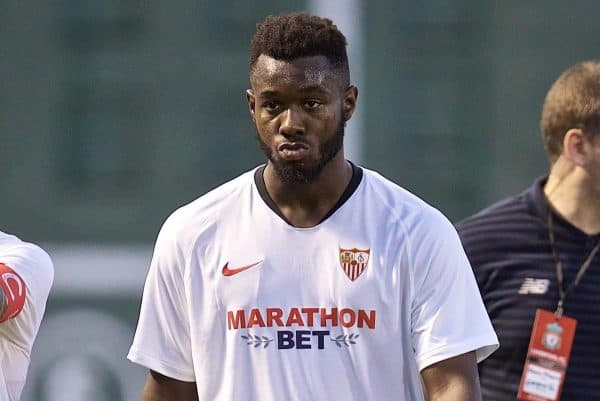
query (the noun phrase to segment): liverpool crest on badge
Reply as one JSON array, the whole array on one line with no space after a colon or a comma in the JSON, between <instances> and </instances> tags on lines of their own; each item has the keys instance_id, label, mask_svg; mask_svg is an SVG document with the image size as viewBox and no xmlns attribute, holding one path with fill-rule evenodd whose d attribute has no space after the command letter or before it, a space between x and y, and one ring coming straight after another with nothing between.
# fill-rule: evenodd
<instances>
[{"instance_id":1,"label":"liverpool crest on badge","mask_svg":"<svg viewBox=\"0 0 600 401\"><path fill-rule=\"evenodd\" d=\"M562 334L563 330L561 326L555 322L547 325L541 341L543 346L550 350L554 351L559 349L561 345L562 341Z\"/></svg>"},{"instance_id":2,"label":"liverpool crest on badge","mask_svg":"<svg viewBox=\"0 0 600 401\"><path fill-rule=\"evenodd\" d=\"M351 281L355 281L365 270L369 261L370 249L356 249L358 248L347 249L339 248L340 265L347 276Z\"/></svg>"}]
</instances>

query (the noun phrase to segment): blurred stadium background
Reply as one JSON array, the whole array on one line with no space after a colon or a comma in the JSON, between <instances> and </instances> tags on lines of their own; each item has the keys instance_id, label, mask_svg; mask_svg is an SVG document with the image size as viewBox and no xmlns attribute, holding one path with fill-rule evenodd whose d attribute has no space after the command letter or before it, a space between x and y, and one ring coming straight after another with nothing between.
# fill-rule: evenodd
<instances>
[{"instance_id":1,"label":"blurred stadium background","mask_svg":"<svg viewBox=\"0 0 600 401\"><path fill-rule=\"evenodd\" d=\"M54 0L31 2L0 1L0 75L0 229L39 243L53 256L56 267L55 284L34 352L23 401L135 400L146 372L124 360L136 323L140 297L154 239L164 218L175 208L261 162L243 95L247 86L247 48L256 23L269 14L309 9L330 16L350 38L351 74L360 87L359 112L346 130L350 159L381 172L433 204L453 220L467 216L491 202L522 189L535 177L544 173L546 164L538 127L539 112L546 89L561 71L577 61L599 57L600 41L597 1L518 0L492 1L318 0L195 1L187 0Z\"/></svg>"}]
</instances>

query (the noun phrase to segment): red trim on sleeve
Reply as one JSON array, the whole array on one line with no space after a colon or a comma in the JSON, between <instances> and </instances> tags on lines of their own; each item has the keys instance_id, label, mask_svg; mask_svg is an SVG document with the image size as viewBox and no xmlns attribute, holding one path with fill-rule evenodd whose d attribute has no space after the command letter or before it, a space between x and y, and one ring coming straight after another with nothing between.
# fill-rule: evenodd
<instances>
[{"instance_id":1,"label":"red trim on sleeve","mask_svg":"<svg viewBox=\"0 0 600 401\"><path fill-rule=\"evenodd\" d=\"M5 321L14 317L22 310L25 303L27 289L25 283L17 273L8 266L0 262L0 288L3 292L7 300L7 307L4 313L0 318L0 323Z\"/></svg>"}]
</instances>

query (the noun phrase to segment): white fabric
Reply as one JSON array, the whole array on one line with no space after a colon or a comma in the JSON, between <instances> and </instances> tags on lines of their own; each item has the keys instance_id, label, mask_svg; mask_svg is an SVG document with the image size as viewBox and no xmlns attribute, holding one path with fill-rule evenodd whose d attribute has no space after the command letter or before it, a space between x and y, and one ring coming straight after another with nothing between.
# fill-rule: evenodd
<instances>
[{"instance_id":1,"label":"white fabric","mask_svg":"<svg viewBox=\"0 0 600 401\"><path fill-rule=\"evenodd\" d=\"M282 220L260 197L250 171L174 212L161 228L145 286L138 326L128 359L177 380L196 382L200 401L330 400L359 401L415 401L423 399L419 371L434 363L475 349L481 361L497 348L497 339L483 306L471 269L454 228L442 214L411 194L372 171L363 168L364 177L353 195L330 217L314 228L294 228ZM370 250L366 269L352 282L340 263L340 248ZM279 349L278 337L289 335L304 348ZM348 328L330 318L322 321L321 307L329 314L337 307ZM234 269L261 262L236 275L224 276L223 266ZM375 313L374 329L363 317ZM239 319L243 313L247 327L243 328ZM228 320L228 311L237 319L237 330L234 319ZM363 313L362 325L358 325L360 309Z\"/></svg>"},{"instance_id":2,"label":"white fabric","mask_svg":"<svg viewBox=\"0 0 600 401\"><path fill-rule=\"evenodd\" d=\"M24 385L29 364L32 346L45 310L46 302L53 279L54 272L52 263L48 255L38 246L22 241L17 237L0 232L0 262L8 266L19 275L26 285L27 289L27 294L24 307L17 316L0 324L0 401L18 401Z\"/></svg>"}]
</instances>

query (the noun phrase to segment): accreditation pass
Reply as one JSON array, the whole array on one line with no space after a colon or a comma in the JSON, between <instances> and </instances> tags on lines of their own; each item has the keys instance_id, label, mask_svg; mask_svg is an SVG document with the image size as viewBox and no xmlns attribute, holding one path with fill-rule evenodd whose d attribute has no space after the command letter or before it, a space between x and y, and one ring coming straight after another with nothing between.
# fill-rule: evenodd
<instances>
[{"instance_id":1,"label":"accreditation pass","mask_svg":"<svg viewBox=\"0 0 600 401\"><path fill-rule=\"evenodd\" d=\"M577 320L564 316L557 317L554 312L538 309L536 315L532 331L529 347L517 396L519 400L530 401L558 401L562 390L575 332Z\"/></svg>"}]
</instances>

